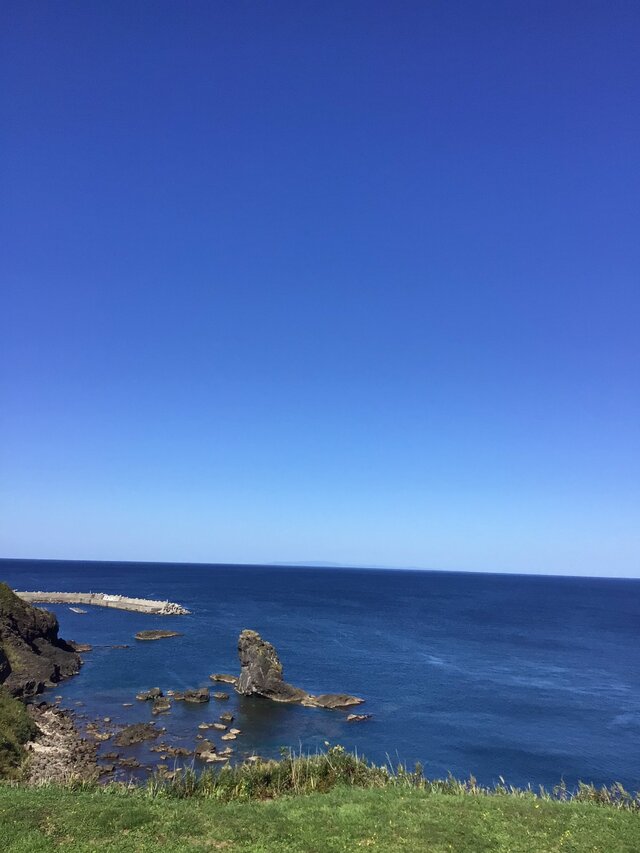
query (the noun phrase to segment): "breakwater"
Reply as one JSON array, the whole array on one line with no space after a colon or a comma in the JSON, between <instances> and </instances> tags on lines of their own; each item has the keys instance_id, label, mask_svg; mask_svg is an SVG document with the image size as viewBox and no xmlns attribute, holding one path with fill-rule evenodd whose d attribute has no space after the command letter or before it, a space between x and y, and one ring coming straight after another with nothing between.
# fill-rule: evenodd
<instances>
[{"instance_id":1,"label":"breakwater","mask_svg":"<svg viewBox=\"0 0 640 853\"><path fill-rule=\"evenodd\" d=\"M40 591L36 592L16 591L16 595L28 603L50 603L76 605L74 604L98 606L161 615L185 615L191 612L179 604L168 601L161 601L91 592L87 593L75 592L71 593L63 592L48 592Z\"/></svg>"}]
</instances>

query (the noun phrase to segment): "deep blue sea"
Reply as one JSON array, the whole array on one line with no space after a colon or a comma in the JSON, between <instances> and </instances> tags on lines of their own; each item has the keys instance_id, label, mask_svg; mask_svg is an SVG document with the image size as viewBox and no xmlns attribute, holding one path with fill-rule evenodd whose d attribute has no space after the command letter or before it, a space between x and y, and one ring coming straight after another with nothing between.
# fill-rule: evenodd
<instances>
[{"instance_id":1,"label":"deep blue sea","mask_svg":"<svg viewBox=\"0 0 640 853\"><path fill-rule=\"evenodd\" d=\"M242 734L233 744L239 757L253 752L276 757L282 745L309 752L337 742L378 762L421 762L429 776L476 776L481 783L493 783L502 775L510 784L554 786L562 777L570 786L581 780L606 785L618 780L631 789L640 789L640 581L486 574L317 568L2 560L0 577L17 589L106 592L181 602L193 612L191 616L161 617L91 607L86 615L73 613L67 606L46 605L59 617L61 637L93 644L80 674L48 691L46 698L62 695L62 705L90 718L109 716L117 724L151 719L149 703L135 702L135 691L159 685L163 690L212 685L207 676L215 671L238 673L237 636L244 627L257 630L279 650L286 680L311 692L348 692L364 697L371 721L348 724L342 712L281 705L259 698L240 698L231 691L230 702L196 706L175 702L171 713L154 719L167 728L166 741L193 747L200 722L214 720L224 710L231 709ZM136 642L134 632L157 627L182 631L182 637L148 643ZM159 759L144 746L129 750L146 764Z\"/></svg>"}]
</instances>

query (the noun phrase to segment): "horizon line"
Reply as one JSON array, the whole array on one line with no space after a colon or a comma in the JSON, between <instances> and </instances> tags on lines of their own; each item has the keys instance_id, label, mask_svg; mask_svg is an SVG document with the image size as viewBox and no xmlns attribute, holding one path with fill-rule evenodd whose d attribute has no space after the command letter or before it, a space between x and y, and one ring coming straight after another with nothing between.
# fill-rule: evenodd
<instances>
[{"instance_id":1,"label":"horizon line","mask_svg":"<svg viewBox=\"0 0 640 853\"><path fill-rule=\"evenodd\" d=\"M424 572L450 574L488 575L538 577L585 578L611 580L640 580L640 576L579 574L566 574L550 572L495 570L489 571L474 569L447 569L412 566L393 566L376 564L370 565L346 563L339 563L331 561L304 561L298 562L282 561L258 563L250 562L221 562L165 560L143 560L64 558L18 557L0 557L0 563L9 561L20 562L81 563L95 563L145 565L171 565L252 568L284 568L316 569Z\"/></svg>"}]
</instances>

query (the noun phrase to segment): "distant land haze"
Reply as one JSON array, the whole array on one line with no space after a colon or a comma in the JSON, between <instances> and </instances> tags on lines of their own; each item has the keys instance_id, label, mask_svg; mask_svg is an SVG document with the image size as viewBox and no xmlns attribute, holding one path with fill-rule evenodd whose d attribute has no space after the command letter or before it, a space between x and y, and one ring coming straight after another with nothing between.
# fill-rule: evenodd
<instances>
[{"instance_id":1,"label":"distant land haze","mask_svg":"<svg viewBox=\"0 0 640 853\"><path fill-rule=\"evenodd\" d=\"M180 560L137 560L115 559L114 560L16 557L0 557L0 570L3 564L36 563L54 568L56 564L79 564L111 566L134 565L142 566L192 567L241 569L262 568L314 569L349 570L397 572L434 573L458 575L492 575L551 576L571 578L590 578L640 580L640 569L637 575L629 575L600 572L589 572L525 571L515 571L495 569L491 571L463 568L438 568L419 566L412 566L330 562L332 561L282 561L260 562L231 562L198 560L194 561Z\"/></svg>"}]
</instances>

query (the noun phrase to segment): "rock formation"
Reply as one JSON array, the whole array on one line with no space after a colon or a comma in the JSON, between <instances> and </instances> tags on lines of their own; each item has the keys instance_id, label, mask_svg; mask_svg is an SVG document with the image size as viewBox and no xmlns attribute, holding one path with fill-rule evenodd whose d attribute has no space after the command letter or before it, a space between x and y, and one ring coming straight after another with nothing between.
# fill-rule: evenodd
<instances>
[{"instance_id":1,"label":"rock formation","mask_svg":"<svg viewBox=\"0 0 640 853\"><path fill-rule=\"evenodd\" d=\"M237 677L232 675L219 673L215 673L210 675L209 677L212 681L226 683L234 685L236 684L238 680Z\"/></svg>"},{"instance_id":2,"label":"rock formation","mask_svg":"<svg viewBox=\"0 0 640 853\"><path fill-rule=\"evenodd\" d=\"M165 729L157 729L154 723L138 723L127 726L119 732L115 739L115 743L119 746L130 746L139 743L143 741L157 738Z\"/></svg>"},{"instance_id":3,"label":"rock formation","mask_svg":"<svg viewBox=\"0 0 640 853\"><path fill-rule=\"evenodd\" d=\"M177 701L183 701L196 704L210 702L210 693L208 688L198 688L196 689L190 689L183 691L173 691L173 698Z\"/></svg>"},{"instance_id":4,"label":"rock formation","mask_svg":"<svg viewBox=\"0 0 640 853\"><path fill-rule=\"evenodd\" d=\"M236 691L243 695L260 695L278 702L295 703L316 707L322 707L330 709L344 708L360 704L365 700L345 694L323 694L316 696L310 694L285 682L283 676L283 668L276 651L273 645L263 640L257 632L250 630L243 630L239 636L238 649L241 667L240 675L235 686Z\"/></svg>"},{"instance_id":5,"label":"rock formation","mask_svg":"<svg viewBox=\"0 0 640 853\"><path fill-rule=\"evenodd\" d=\"M148 641L181 636L183 635L178 632L165 630L146 630L135 633L135 639L141 641Z\"/></svg>"},{"instance_id":6,"label":"rock formation","mask_svg":"<svg viewBox=\"0 0 640 853\"><path fill-rule=\"evenodd\" d=\"M156 715L169 712L171 709L171 705L169 699L165 697L157 697L153 702L151 713L154 715Z\"/></svg>"},{"instance_id":7,"label":"rock formation","mask_svg":"<svg viewBox=\"0 0 640 853\"><path fill-rule=\"evenodd\" d=\"M81 659L73 647L58 637L58 620L54 614L31 605L18 598L7 584L0 583L0 682L11 695L26 698L34 695L64 678L77 673L80 669Z\"/></svg>"},{"instance_id":8,"label":"rock formation","mask_svg":"<svg viewBox=\"0 0 640 853\"><path fill-rule=\"evenodd\" d=\"M283 680L283 668L276 651L273 645L263 640L257 632L250 630L243 630L240 635L238 643L238 650L241 668L236 687L237 692L243 695L249 695L258 694L275 701L286 702L301 702L307 695L304 691L294 687Z\"/></svg>"},{"instance_id":9,"label":"rock formation","mask_svg":"<svg viewBox=\"0 0 640 853\"><path fill-rule=\"evenodd\" d=\"M136 695L136 699L140 701L152 701L157 699L163 697L163 692L158 686L146 691L142 691Z\"/></svg>"}]
</instances>

